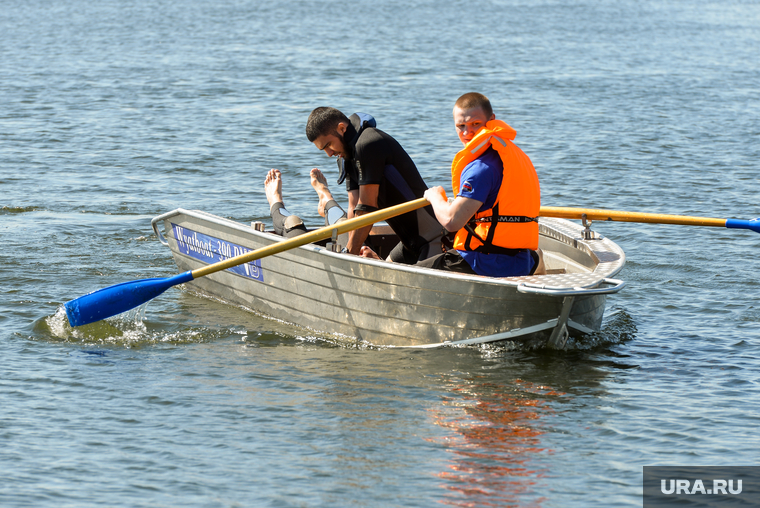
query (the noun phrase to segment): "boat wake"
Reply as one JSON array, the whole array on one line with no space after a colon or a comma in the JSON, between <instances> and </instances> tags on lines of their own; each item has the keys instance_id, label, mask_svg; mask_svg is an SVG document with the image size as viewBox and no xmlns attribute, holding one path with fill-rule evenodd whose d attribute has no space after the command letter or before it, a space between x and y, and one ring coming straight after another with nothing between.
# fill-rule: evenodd
<instances>
[{"instance_id":1,"label":"boat wake","mask_svg":"<svg viewBox=\"0 0 760 508\"><path fill-rule=\"evenodd\" d=\"M605 322L600 331L580 337L570 338L567 345L566 349L583 351L606 347L631 341L635 339L637 331L635 320L624 309L613 307L605 318Z\"/></svg>"},{"instance_id":2,"label":"boat wake","mask_svg":"<svg viewBox=\"0 0 760 508\"><path fill-rule=\"evenodd\" d=\"M624 343L634 339L637 331L633 318L622 308L612 308L606 318L601 330L590 334L570 337L562 351L586 351L609 347L613 345ZM502 353L516 351L554 351L545 345L545 341L539 340L531 342L515 340L517 341L501 341L470 346L466 345L453 347L475 348L481 350L488 355L498 355Z\"/></svg>"},{"instance_id":3,"label":"boat wake","mask_svg":"<svg viewBox=\"0 0 760 508\"><path fill-rule=\"evenodd\" d=\"M177 329L151 329L145 322L145 305L108 319L77 327L70 327L64 307L59 307L55 315L42 318L35 322L34 327L35 334L55 342L64 342L89 345L113 345L131 348L147 345L163 343L168 344L199 343L212 341L223 335L229 335L230 330L218 330L201 326L188 327L180 325Z\"/></svg>"}]
</instances>

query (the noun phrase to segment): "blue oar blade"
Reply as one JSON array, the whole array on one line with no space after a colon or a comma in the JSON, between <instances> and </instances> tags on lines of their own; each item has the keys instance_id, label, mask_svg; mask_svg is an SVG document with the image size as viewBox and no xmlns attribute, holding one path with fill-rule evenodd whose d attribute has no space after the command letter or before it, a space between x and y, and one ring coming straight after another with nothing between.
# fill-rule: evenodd
<instances>
[{"instance_id":1,"label":"blue oar blade","mask_svg":"<svg viewBox=\"0 0 760 508\"><path fill-rule=\"evenodd\" d=\"M726 221L726 228L747 229L760 233L760 218L750 220L728 219Z\"/></svg>"},{"instance_id":2,"label":"blue oar blade","mask_svg":"<svg viewBox=\"0 0 760 508\"><path fill-rule=\"evenodd\" d=\"M159 278L147 279L123 283L108 287L88 294L68 302L64 305L69 322L72 327L84 325L110 317L130 310L154 298L173 286L192 280L192 273L190 271L168 278Z\"/></svg>"}]
</instances>

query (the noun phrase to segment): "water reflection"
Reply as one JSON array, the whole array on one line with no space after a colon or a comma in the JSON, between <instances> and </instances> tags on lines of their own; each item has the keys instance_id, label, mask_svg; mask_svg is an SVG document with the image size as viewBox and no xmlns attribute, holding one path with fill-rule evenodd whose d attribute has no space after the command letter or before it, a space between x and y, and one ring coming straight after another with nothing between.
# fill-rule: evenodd
<instances>
[{"instance_id":1,"label":"water reflection","mask_svg":"<svg viewBox=\"0 0 760 508\"><path fill-rule=\"evenodd\" d=\"M624 309L614 309L600 333L570 341L565 351L523 348L513 344L497 344L465 349L460 355L436 356L437 376L444 395L429 411L435 425L447 429L443 437L428 439L444 447L450 457L445 468L437 473L443 489L442 504L460 507L518 506L523 507L539 507L549 500L552 485L556 486L558 463L566 463L566 451L556 438L558 428L563 434L578 426L589 400L597 400L607 392L603 382L611 372L636 367L618 359L613 347L636 338L636 323Z\"/></svg>"},{"instance_id":2,"label":"water reflection","mask_svg":"<svg viewBox=\"0 0 760 508\"><path fill-rule=\"evenodd\" d=\"M540 506L545 499L540 494L545 468L532 459L537 455L546 455L554 453L542 444L543 429L538 420L554 413L546 403L548 398L566 395L549 387L518 379L511 384L496 384L480 378L450 378L444 382L451 395L444 398L441 405L431 410L434 423L451 431L443 444L452 455L448 470L440 472L438 476L445 481L444 486L450 493L444 497L443 504L462 507L519 505L524 506Z\"/></svg>"}]
</instances>

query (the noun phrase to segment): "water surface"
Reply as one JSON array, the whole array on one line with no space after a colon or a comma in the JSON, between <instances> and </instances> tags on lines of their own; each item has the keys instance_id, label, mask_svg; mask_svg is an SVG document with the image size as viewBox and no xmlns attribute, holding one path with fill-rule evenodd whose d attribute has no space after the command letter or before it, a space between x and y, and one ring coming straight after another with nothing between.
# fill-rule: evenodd
<instances>
[{"instance_id":1,"label":"water surface","mask_svg":"<svg viewBox=\"0 0 760 508\"><path fill-rule=\"evenodd\" d=\"M517 129L517 142L532 159L542 182L542 204L737 218L760 217L758 170L760 155L760 6L752 2L520 2L359 1L342 4L243 1L10 2L0 15L2 66L0 86L0 408L0 506L542 506L640 506L643 465L756 465L760 314L758 303L760 235L746 231L600 222L593 227L625 248L628 263L620 275L629 285L609 301L602 333L572 343L568 351L528 350L510 345L417 351L348 347L248 311L174 289L127 316L72 331L60 311L62 303L95 289L134 279L173 275L177 268L150 228L150 218L179 207L203 210L244 222L269 219L262 182L269 167L284 171L286 206L312 224L319 224L307 172L318 166L335 182L336 166L304 138L305 119L321 104L369 113L411 153L428 184L448 186L450 161L459 146L450 118L454 100L463 93L477 90L491 97L497 116Z\"/></svg>"}]
</instances>

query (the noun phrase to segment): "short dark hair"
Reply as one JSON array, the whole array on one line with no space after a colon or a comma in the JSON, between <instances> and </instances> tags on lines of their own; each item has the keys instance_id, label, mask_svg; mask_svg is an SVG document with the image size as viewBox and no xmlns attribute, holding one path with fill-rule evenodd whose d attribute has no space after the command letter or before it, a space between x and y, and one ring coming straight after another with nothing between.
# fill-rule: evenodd
<instances>
[{"instance_id":1,"label":"short dark hair","mask_svg":"<svg viewBox=\"0 0 760 508\"><path fill-rule=\"evenodd\" d=\"M486 115L486 117L490 119L493 114L493 110L489 100L485 95L475 92L471 92L463 95L456 101L455 106L463 110L469 109L477 107L481 108Z\"/></svg>"},{"instance_id":2,"label":"short dark hair","mask_svg":"<svg viewBox=\"0 0 760 508\"><path fill-rule=\"evenodd\" d=\"M318 107L311 112L307 121L306 130L306 134L309 141L314 142L319 136L336 133L338 124L342 122L348 125L349 120L342 112L335 108L329 107Z\"/></svg>"}]
</instances>

